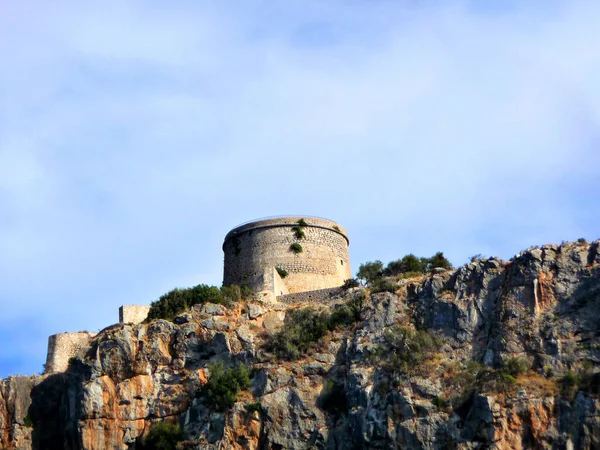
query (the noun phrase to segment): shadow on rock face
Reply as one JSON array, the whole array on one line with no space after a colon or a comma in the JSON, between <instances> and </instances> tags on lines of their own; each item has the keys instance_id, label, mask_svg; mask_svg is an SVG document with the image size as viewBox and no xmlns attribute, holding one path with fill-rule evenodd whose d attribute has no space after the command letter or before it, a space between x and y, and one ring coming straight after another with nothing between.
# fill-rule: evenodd
<instances>
[{"instance_id":1,"label":"shadow on rock face","mask_svg":"<svg viewBox=\"0 0 600 450\"><path fill-rule=\"evenodd\" d=\"M32 450L76 450L80 448L77 424L79 397L81 382L81 376L71 369L67 372L50 375L32 389L31 396L31 404L28 411L28 416L32 423Z\"/></svg>"}]
</instances>

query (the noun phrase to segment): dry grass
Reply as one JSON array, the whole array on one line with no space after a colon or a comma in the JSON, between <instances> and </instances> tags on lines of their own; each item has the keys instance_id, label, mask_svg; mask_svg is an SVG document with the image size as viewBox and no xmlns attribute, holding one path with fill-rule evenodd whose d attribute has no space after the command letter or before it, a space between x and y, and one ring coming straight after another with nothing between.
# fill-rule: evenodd
<instances>
[{"instance_id":1,"label":"dry grass","mask_svg":"<svg viewBox=\"0 0 600 450\"><path fill-rule=\"evenodd\" d=\"M547 378L533 371L529 371L524 374L518 376L516 386L525 390L530 394L534 394L540 397L553 396L558 395L560 388L555 379Z\"/></svg>"}]
</instances>

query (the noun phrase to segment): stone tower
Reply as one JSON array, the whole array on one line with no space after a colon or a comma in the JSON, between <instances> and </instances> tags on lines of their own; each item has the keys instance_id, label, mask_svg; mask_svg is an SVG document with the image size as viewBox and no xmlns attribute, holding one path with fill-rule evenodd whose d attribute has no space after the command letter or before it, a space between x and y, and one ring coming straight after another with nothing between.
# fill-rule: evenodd
<instances>
[{"instance_id":1,"label":"stone tower","mask_svg":"<svg viewBox=\"0 0 600 450\"><path fill-rule=\"evenodd\" d=\"M246 285L256 292L270 293L275 296L341 286L346 279L351 278L351 271L348 250L349 241L345 230L335 222L326 219L303 216L288 216L255 220L236 227L226 235L223 246L224 256L224 285Z\"/></svg>"}]
</instances>

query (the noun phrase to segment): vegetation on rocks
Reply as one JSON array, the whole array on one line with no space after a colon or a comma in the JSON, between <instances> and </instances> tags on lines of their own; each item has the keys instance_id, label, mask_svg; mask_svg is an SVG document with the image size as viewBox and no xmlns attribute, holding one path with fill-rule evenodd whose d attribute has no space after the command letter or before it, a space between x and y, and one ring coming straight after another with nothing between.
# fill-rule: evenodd
<instances>
[{"instance_id":1,"label":"vegetation on rocks","mask_svg":"<svg viewBox=\"0 0 600 450\"><path fill-rule=\"evenodd\" d=\"M276 267L276 270L280 277L283 278L287 277L289 275L288 271L282 268L278 267Z\"/></svg>"},{"instance_id":2,"label":"vegetation on rocks","mask_svg":"<svg viewBox=\"0 0 600 450\"><path fill-rule=\"evenodd\" d=\"M398 290L399 286L398 283L392 280L384 278L380 278L375 280L372 284L371 289L371 293L388 292L393 293Z\"/></svg>"},{"instance_id":3,"label":"vegetation on rocks","mask_svg":"<svg viewBox=\"0 0 600 450\"><path fill-rule=\"evenodd\" d=\"M174 450L177 448L177 444L183 440L183 432L178 424L174 424L165 422L161 422L154 425L150 430L143 443L142 450Z\"/></svg>"},{"instance_id":4,"label":"vegetation on rocks","mask_svg":"<svg viewBox=\"0 0 600 450\"><path fill-rule=\"evenodd\" d=\"M281 359L293 361L298 359L316 346L319 341L330 331L347 326L360 320L364 301L364 294L360 293L347 301L343 304L335 306L331 311L318 311L311 307L295 309L287 314L284 327L270 338L265 348Z\"/></svg>"},{"instance_id":5,"label":"vegetation on rocks","mask_svg":"<svg viewBox=\"0 0 600 450\"><path fill-rule=\"evenodd\" d=\"M302 252L303 250L303 248L301 244L296 242L297 243L292 243L290 246L290 250L295 253L297 254Z\"/></svg>"},{"instance_id":6,"label":"vegetation on rocks","mask_svg":"<svg viewBox=\"0 0 600 450\"><path fill-rule=\"evenodd\" d=\"M385 331L383 335L383 342L374 348L373 353L373 361L378 365L393 375L404 376L408 376L420 373L425 363L432 359L438 350L440 342L438 338L429 332L421 330L415 330L406 326L396 326Z\"/></svg>"},{"instance_id":7,"label":"vegetation on rocks","mask_svg":"<svg viewBox=\"0 0 600 450\"><path fill-rule=\"evenodd\" d=\"M383 264L380 260L375 260L377 261L368 262L361 264L357 272L357 278L363 282L368 284L372 283L376 280L382 276Z\"/></svg>"},{"instance_id":8,"label":"vegetation on rocks","mask_svg":"<svg viewBox=\"0 0 600 450\"><path fill-rule=\"evenodd\" d=\"M449 261L443 254L443 252L438 252L430 257L418 257L412 254L405 255L403 258L389 262L385 268L380 260L378 260L361 264L357 273L357 278L365 283L370 285L375 283L382 277L397 277L404 278L417 275L429 273L438 268L448 270L454 268Z\"/></svg>"},{"instance_id":9,"label":"vegetation on rocks","mask_svg":"<svg viewBox=\"0 0 600 450\"><path fill-rule=\"evenodd\" d=\"M298 450L312 447L344 449L365 448L414 448L437 450L449 448L544 449L572 448L590 450L600 447L600 337L597 332L600 321L600 241L531 247L507 262L496 258L478 259L452 272L432 269L431 275L400 282L410 272L376 277L367 289L340 290L319 304L310 299L292 303L250 303L245 314L238 308L209 307L195 308L182 321L112 326L100 331L88 349L82 349L66 376L16 377L0 380L0 424L0 448L54 449L71 442L74 448L141 448L144 434L148 434L148 448L206 449L239 448L279 448ZM159 421L179 421L184 426L184 442L178 430L147 429ZM380 278L402 286L396 292L374 295ZM242 289L233 289L222 297L242 298ZM415 258L406 258L402 270L414 269ZM252 393L249 370L238 362L252 364Z\"/></svg>"},{"instance_id":10,"label":"vegetation on rocks","mask_svg":"<svg viewBox=\"0 0 600 450\"><path fill-rule=\"evenodd\" d=\"M176 288L161 296L158 300L151 303L150 310L148 314L147 321L158 319L165 319L170 320L182 312L196 304L211 303L223 304L225 302L223 294L218 287L201 284L190 288Z\"/></svg>"},{"instance_id":11,"label":"vegetation on rocks","mask_svg":"<svg viewBox=\"0 0 600 450\"><path fill-rule=\"evenodd\" d=\"M207 395L210 406L217 411L224 411L232 407L235 403L239 392L250 388L250 373L247 367L240 363L236 367L224 368L223 363L219 362L209 366L210 375L208 380L202 387L200 391L200 395Z\"/></svg>"},{"instance_id":12,"label":"vegetation on rocks","mask_svg":"<svg viewBox=\"0 0 600 450\"><path fill-rule=\"evenodd\" d=\"M342 289L346 290L358 287L360 286L360 282L355 278L350 278L345 280L342 286Z\"/></svg>"},{"instance_id":13,"label":"vegetation on rocks","mask_svg":"<svg viewBox=\"0 0 600 450\"><path fill-rule=\"evenodd\" d=\"M157 300L152 303L146 321L149 322L156 319L162 319L171 320L186 310L197 304L211 303L227 305L237 302L249 296L250 292L249 288L235 285L220 288L204 284L200 284L190 288L176 288L163 295Z\"/></svg>"}]
</instances>

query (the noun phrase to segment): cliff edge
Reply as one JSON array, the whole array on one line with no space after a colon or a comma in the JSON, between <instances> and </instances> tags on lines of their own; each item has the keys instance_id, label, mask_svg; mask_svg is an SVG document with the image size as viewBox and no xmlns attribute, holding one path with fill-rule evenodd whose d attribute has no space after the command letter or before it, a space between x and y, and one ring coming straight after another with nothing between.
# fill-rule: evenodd
<instances>
[{"instance_id":1,"label":"cliff edge","mask_svg":"<svg viewBox=\"0 0 600 450\"><path fill-rule=\"evenodd\" d=\"M412 278L387 280L382 293L359 287L343 291L320 303L266 304L241 302L230 307L211 304L197 305L171 322L160 320L136 325L118 324L100 331L63 373L29 377L11 377L0 381L0 449L140 449L143 436L159 421L179 423L185 434L180 449L358 449L362 448L459 449L600 449L600 240L530 248L506 262L496 258L478 259L460 268ZM290 326L292 312L309 306L313 314L330 314L349 302L357 306L356 319L330 329L297 358L285 358L273 351L272 341ZM250 368L250 386L237 394L234 405L220 412L209 400L204 386L216 361L229 368L241 364Z\"/></svg>"}]
</instances>

